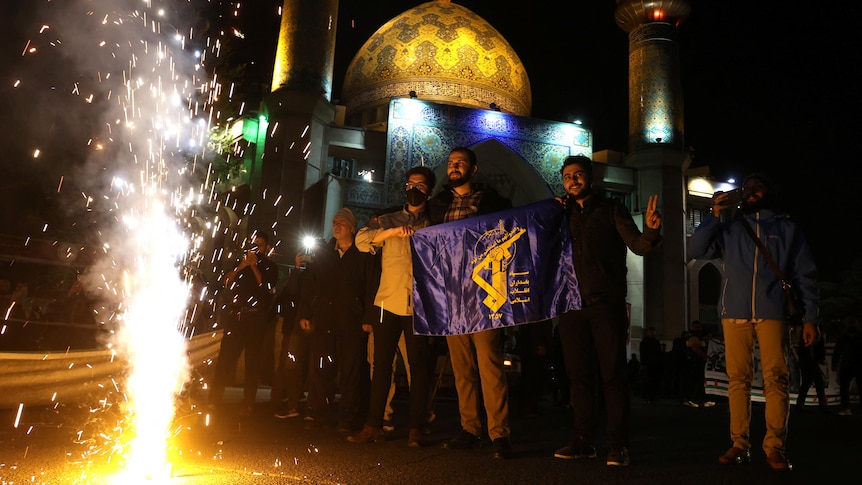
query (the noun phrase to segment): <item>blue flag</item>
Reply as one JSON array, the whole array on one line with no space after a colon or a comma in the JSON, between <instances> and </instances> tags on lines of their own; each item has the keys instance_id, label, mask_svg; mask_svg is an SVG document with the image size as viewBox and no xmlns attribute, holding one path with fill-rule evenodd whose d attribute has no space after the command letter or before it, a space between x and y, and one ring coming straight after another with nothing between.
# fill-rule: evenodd
<instances>
[{"instance_id":1,"label":"blue flag","mask_svg":"<svg viewBox=\"0 0 862 485\"><path fill-rule=\"evenodd\" d=\"M458 335L550 319L567 311L581 308L581 298L573 265L570 232L562 205L554 199L547 200L503 211L427 227L419 230L412 236L414 313L413 318L414 333L421 335Z\"/></svg>"}]
</instances>

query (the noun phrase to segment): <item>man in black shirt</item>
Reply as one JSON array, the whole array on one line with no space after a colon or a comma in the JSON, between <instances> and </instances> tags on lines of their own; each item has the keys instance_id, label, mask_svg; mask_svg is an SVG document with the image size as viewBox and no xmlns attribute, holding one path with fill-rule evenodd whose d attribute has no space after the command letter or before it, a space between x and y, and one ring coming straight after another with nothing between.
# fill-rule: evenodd
<instances>
[{"instance_id":1,"label":"man in black shirt","mask_svg":"<svg viewBox=\"0 0 862 485\"><path fill-rule=\"evenodd\" d=\"M559 317L559 329L567 372L571 381L574 419L574 439L554 454L556 458L569 459L596 456L595 440L598 413L596 393L603 389L607 417L606 436L609 446L607 465L626 467L629 463L628 449L630 410L626 345L628 333L626 263L627 248L636 254L643 255L653 250L662 241L659 232L661 217L656 209L658 198L656 194L649 198L645 216L645 231L641 232L624 204L592 191L592 161L584 156L570 156L564 162L561 172L567 196L563 201L571 229L573 262L582 294L583 308L565 313ZM599 375L602 382L595 382ZM594 368L597 361L598 373Z\"/></svg>"}]
</instances>

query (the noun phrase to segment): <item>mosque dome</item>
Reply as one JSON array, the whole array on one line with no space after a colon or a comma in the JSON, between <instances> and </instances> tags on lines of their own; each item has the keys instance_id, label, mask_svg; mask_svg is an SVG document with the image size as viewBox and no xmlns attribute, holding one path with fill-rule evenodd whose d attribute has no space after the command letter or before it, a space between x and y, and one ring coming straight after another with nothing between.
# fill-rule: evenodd
<instances>
[{"instance_id":1,"label":"mosque dome","mask_svg":"<svg viewBox=\"0 0 862 485\"><path fill-rule=\"evenodd\" d=\"M504 37L486 21L468 9L449 0L434 0L417 6L400 14L379 28L359 50L346 71L341 102L346 105L346 116L349 124L365 126L385 119L386 108L392 97L406 97L413 92L418 99L465 107L488 109L493 105L504 112L525 116L530 116L532 101L530 84L524 65Z\"/></svg>"}]
</instances>

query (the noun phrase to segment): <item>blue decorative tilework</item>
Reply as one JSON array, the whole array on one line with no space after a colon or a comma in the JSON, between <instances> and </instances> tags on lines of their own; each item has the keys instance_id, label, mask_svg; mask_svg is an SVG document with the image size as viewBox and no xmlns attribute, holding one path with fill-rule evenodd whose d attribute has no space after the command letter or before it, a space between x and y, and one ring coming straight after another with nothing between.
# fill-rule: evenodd
<instances>
[{"instance_id":1,"label":"blue decorative tilework","mask_svg":"<svg viewBox=\"0 0 862 485\"><path fill-rule=\"evenodd\" d=\"M558 173L563 161L568 155L582 154L592 157L592 132L574 124L541 120L481 109L472 109L436 104L416 99L396 98L391 101L388 128L386 173L385 178L385 206L402 202L394 199L401 191L406 171L415 166L424 164L433 170L447 157L450 150L457 146L471 146L489 139L494 139L525 160L535 172L551 189L552 193L563 193ZM497 180L502 185L512 181Z\"/></svg>"}]
</instances>

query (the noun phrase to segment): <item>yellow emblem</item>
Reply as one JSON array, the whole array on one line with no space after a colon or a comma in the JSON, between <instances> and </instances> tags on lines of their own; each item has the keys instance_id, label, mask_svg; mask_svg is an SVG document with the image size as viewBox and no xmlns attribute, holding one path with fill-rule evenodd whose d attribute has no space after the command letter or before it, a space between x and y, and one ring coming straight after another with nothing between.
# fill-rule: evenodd
<instances>
[{"instance_id":1,"label":"yellow emblem","mask_svg":"<svg viewBox=\"0 0 862 485\"><path fill-rule=\"evenodd\" d=\"M477 256L473 259L474 267L472 274L472 279L477 285L488 293L482 302L490 309L492 313L496 313L507 302L508 287L507 283L508 275L507 269L515 254L515 242L525 233L527 229L515 227L510 232L504 228L503 221L499 220L499 226L484 233L476 243L474 254Z\"/></svg>"}]
</instances>

